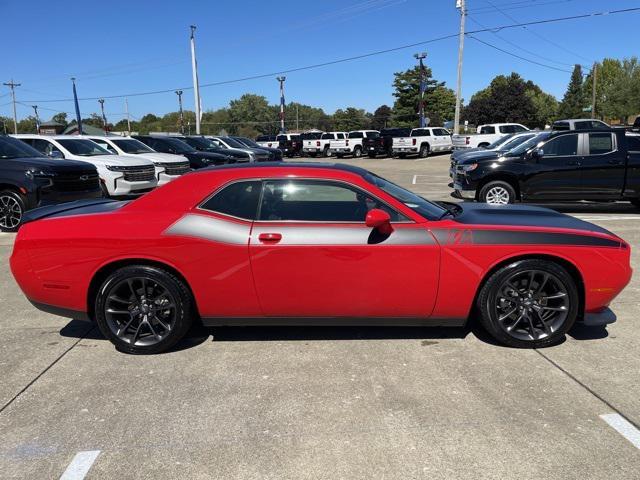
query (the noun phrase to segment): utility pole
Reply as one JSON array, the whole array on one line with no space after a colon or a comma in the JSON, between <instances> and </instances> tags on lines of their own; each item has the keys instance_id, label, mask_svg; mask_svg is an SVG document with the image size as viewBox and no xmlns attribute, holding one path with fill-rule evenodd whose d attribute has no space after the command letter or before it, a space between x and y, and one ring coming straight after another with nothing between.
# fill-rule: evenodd
<instances>
[{"instance_id":1,"label":"utility pole","mask_svg":"<svg viewBox=\"0 0 640 480\"><path fill-rule=\"evenodd\" d=\"M128 100L125 96L125 109L127 121L127 129L128 127L127 135L131 135L131 127L130 116L129 111Z\"/></svg>"},{"instance_id":2,"label":"utility pole","mask_svg":"<svg viewBox=\"0 0 640 480\"><path fill-rule=\"evenodd\" d=\"M36 105L32 105L33 111L34 109L36 124L36 132L39 133L40 125L40 121L38 113L38 106Z\"/></svg>"},{"instance_id":3,"label":"utility pole","mask_svg":"<svg viewBox=\"0 0 640 480\"><path fill-rule=\"evenodd\" d=\"M195 24L190 26L191 30L191 45L192 67L193 82L194 86L195 104L196 128L196 134L200 135L201 131L200 126L200 120L201 110L200 95L197 68L196 54L195 49L195 32L196 28Z\"/></svg>"},{"instance_id":4,"label":"utility pole","mask_svg":"<svg viewBox=\"0 0 640 480\"><path fill-rule=\"evenodd\" d=\"M73 91L74 101L75 107L76 119L78 127L78 134L81 135L83 134L82 122L81 117L78 100L77 96L77 92L75 82L75 77L72 77Z\"/></svg>"},{"instance_id":5,"label":"utility pole","mask_svg":"<svg viewBox=\"0 0 640 480\"><path fill-rule=\"evenodd\" d=\"M280 76L276 78L280 85L280 133L286 133L285 124L285 112L284 110L285 106L284 87L284 83L287 77L283 76Z\"/></svg>"},{"instance_id":6,"label":"utility pole","mask_svg":"<svg viewBox=\"0 0 640 480\"><path fill-rule=\"evenodd\" d=\"M300 132L299 127L299 109L297 103L296 106L296 131L299 132Z\"/></svg>"},{"instance_id":7,"label":"utility pole","mask_svg":"<svg viewBox=\"0 0 640 480\"><path fill-rule=\"evenodd\" d=\"M21 84L17 83L15 83L12 78L11 82L3 83L3 85L7 86L11 89L13 108L14 131L14 135L18 133L17 124L16 101L15 92L15 88L21 86Z\"/></svg>"},{"instance_id":8,"label":"utility pole","mask_svg":"<svg viewBox=\"0 0 640 480\"><path fill-rule=\"evenodd\" d=\"M462 83L463 53L464 48L465 28L465 21L467 13L466 8L466 0L456 0L456 7L460 12L460 21L459 44L458 58L457 75L456 102L454 124L454 133L458 135L460 128L461 93Z\"/></svg>"},{"instance_id":9,"label":"utility pole","mask_svg":"<svg viewBox=\"0 0 640 480\"><path fill-rule=\"evenodd\" d=\"M100 103L103 123L103 128L106 136L107 134L108 136L108 128L107 121L104 109L104 104L105 100L101 98L97 101Z\"/></svg>"},{"instance_id":10,"label":"utility pole","mask_svg":"<svg viewBox=\"0 0 640 480\"><path fill-rule=\"evenodd\" d=\"M182 97L183 91L181 90L176 90L175 92L178 97L179 107L179 114L180 128L181 134L185 135L184 134L184 117L183 110Z\"/></svg>"},{"instance_id":11,"label":"utility pole","mask_svg":"<svg viewBox=\"0 0 640 480\"><path fill-rule=\"evenodd\" d=\"M594 64L592 72L592 99L591 114L591 118L596 118L596 94L597 72L597 63L594 62Z\"/></svg>"},{"instance_id":12,"label":"utility pole","mask_svg":"<svg viewBox=\"0 0 640 480\"><path fill-rule=\"evenodd\" d=\"M420 53L414 54L414 57L419 60L420 76L420 83L419 87L420 91L419 110L419 124L420 128L425 128L426 126L424 111L424 98L426 86L426 74L424 65L423 60L428 55L424 52Z\"/></svg>"}]
</instances>

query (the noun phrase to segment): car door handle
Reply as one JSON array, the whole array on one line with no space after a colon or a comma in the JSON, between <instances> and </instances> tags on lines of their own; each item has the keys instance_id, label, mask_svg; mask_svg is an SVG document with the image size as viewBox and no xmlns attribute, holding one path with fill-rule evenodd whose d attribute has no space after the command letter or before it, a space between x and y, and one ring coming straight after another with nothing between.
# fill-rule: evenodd
<instances>
[{"instance_id":1,"label":"car door handle","mask_svg":"<svg viewBox=\"0 0 640 480\"><path fill-rule=\"evenodd\" d=\"M262 233L258 235L258 240L263 243L277 243L282 239L282 235L279 233Z\"/></svg>"},{"instance_id":2,"label":"car door handle","mask_svg":"<svg viewBox=\"0 0 640 480\"><path fill-rule=\"evenodd\" d=\"M623 163L621 160L617 159L612 159L608 160L608 163L612 165L619 165Z\"/></svg>"},{"instance_id":3,"label":"car door handle","mask_svg":"<svg viewBox=\"0 0 640 480\"><path fill-rule=\"evenodd\" d=\"M579 161L571 161L567 162L567 165L572 166L580 166L581 164L581 162Z\"/></svg>"}]
</instances>

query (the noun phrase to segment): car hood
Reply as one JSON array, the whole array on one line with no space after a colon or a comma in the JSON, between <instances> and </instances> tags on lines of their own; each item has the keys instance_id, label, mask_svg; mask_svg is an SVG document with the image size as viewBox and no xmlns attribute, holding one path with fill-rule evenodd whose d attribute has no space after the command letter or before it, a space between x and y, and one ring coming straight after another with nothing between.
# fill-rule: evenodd
<instances>
[{"instance_id":1,"label":"car hood","mask_svg":"<svg viewBox=\"0 0 640 480\"><path fill-rule=\"evenodd\" d=\"M229 155L210 152L200 151L193 151L195 152L190 152L184 155L187 156L192 156L196 158L202 158L216 160L226 159L229 158Z\"/></svg>"},{"instance_id":2,"label":"car hood","mask_svg":"<svg viewBox=\"0 0 640 480\"><path fill-rule=\"evenodd\" d=\"M157 152L147 152L133 155L135 158L144 159L154 162L161 163L166 163L187 162L188 160L187 158L181 155Z\"/></svg>"},{"instance_id":3,"label":"car hood","mask_svg":"<svg viewBox=\"0 0 640 480\"><path fill-rule=\"evenodd\" d=\"M455 217L454 221L467 225L485 225L531 227L541 227L577 230L585 232L593 232L606 234L614 236L611 232L601 227L569 215L563 214L547 208L519 204L515 205L496 206L479 203L465 203L458 204L462 208L462 212Z\"/></svg>"},{"instance_id":4,"label":"car hood","mask_svg":"<svg viewBox=\"0 0 640 480\"><path fill-rule=\"evenodd\" d=\"M151 161L132 155L95 155L93 156L75 156L76 159L97 165L104 166L146 166L153 165Z\"/></svg>"},{"instance_id":5,"label":"car hood","mask_svg":"<svg viewBox=\"0 0 640 480\"><path fill-rule=\"evenodd\" d=\"M467 154L460 157L455 157L456 164L461 165L470 164L475 163L479 161L496 159L500 156L501 152L497 151L493 151L481 150L483 151L470 152Z\"/></svg>"},{"instance_id":6,"label":"car hood","mask_svg":"<svg viewBox=\"0 0 640 480\"><path fill-rule=\"evenodd\" d=\"M75 160L53 159L46 157L31 157L27 158L10 159L11 162L19 162L26 167L40 168L52 171L74 171L95 172L95 167L87 164L87 162Z\"/></svg>"}]
</instances>

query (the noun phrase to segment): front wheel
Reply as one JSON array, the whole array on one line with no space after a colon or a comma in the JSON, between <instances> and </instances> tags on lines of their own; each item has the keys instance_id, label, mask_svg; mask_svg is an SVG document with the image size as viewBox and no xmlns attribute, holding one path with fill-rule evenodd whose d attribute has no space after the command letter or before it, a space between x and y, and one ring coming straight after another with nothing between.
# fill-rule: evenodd
<instances>
[{"instance_id":1,"label":"front wheel","mask_svg":"<svg viewBox=\"0 0 640 480\"><path fill-rule=\"evenodd\" d=\"M516 198L516 193L513 187L508 183L504 181L494 181L486 184L480 191L479 196L479 200L488 204L495 205L507 205L515 202Z\"/></svg>"},{"instance_id":2,"label":"front wheel","mask_svg":"<svg viewBox=\"0 0 640 480\"><path fill-rule=\"evenodd\" d=\"M579 296L575 281L563 267L551 261L535 259L517 261L498 270L485 282L478 297L478 307L481 315L480 321L485 330L500 343L508 346L520 348L537 348L552 345L560 341L575 322L578 312Z\"/></svg>"},{"instance_id":3,"label":"front wheel","mask_svg":"<svg viewBox=\"0 0 640 480\"><path fill-rule=\"evenodd\" d=\"M136 354L151 354L163 352L175 345L187 332L192 322L192 302L190 293L182 281L171 273L159 268L141 265L134 265L121 268L109 275L98 291L95 302L95 311L96 321L102 333L122 352Z\"/></svg>"},{"instance_id":4,"label":"front wheel","mask_svg":"<svg viewBox=\"0 0 640 480\"><path fill-rule=\"evenodd\" d=\"M0 192L0 231L7 232L13 232L17 231L23 220L23 216L26 209L25 202L21 195L11 190L5 190Z\"/></svg>"}]
</instances>

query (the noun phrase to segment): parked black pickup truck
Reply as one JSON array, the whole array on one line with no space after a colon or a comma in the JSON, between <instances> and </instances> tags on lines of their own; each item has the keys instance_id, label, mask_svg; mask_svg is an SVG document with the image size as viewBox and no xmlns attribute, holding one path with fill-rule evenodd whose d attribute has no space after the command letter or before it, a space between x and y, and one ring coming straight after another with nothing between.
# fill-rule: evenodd
<instances>
[{"instance_id":1,"label":"parked black pickup truck","mask_svg":"<svg viewBox=\"0 0 640 480\"><path fill-rule=\"evenodd\" d=\"M370 158L374 158L380 154L390 157L392 156L393 137L405 137L410 135L410 128L386 128L381 130L380 131L379 136L372 136L363 139L363 152L367 154Z\"/></svg>"},{"instance_id":2,"label":"parked black pickup truck","mask_svg":"<svg viewBox=\"0 0 640 480\"><path fill-rule=\"evenodd\" d=\"M546 131L497 158L476 158L462 159L456 164L453 179L454 197L474 200L499 205L521 201L533 202L544 201L607 201L628 200L640 208L640 135L620 129L604 130Z\"/></svg>"}]
</instances>

